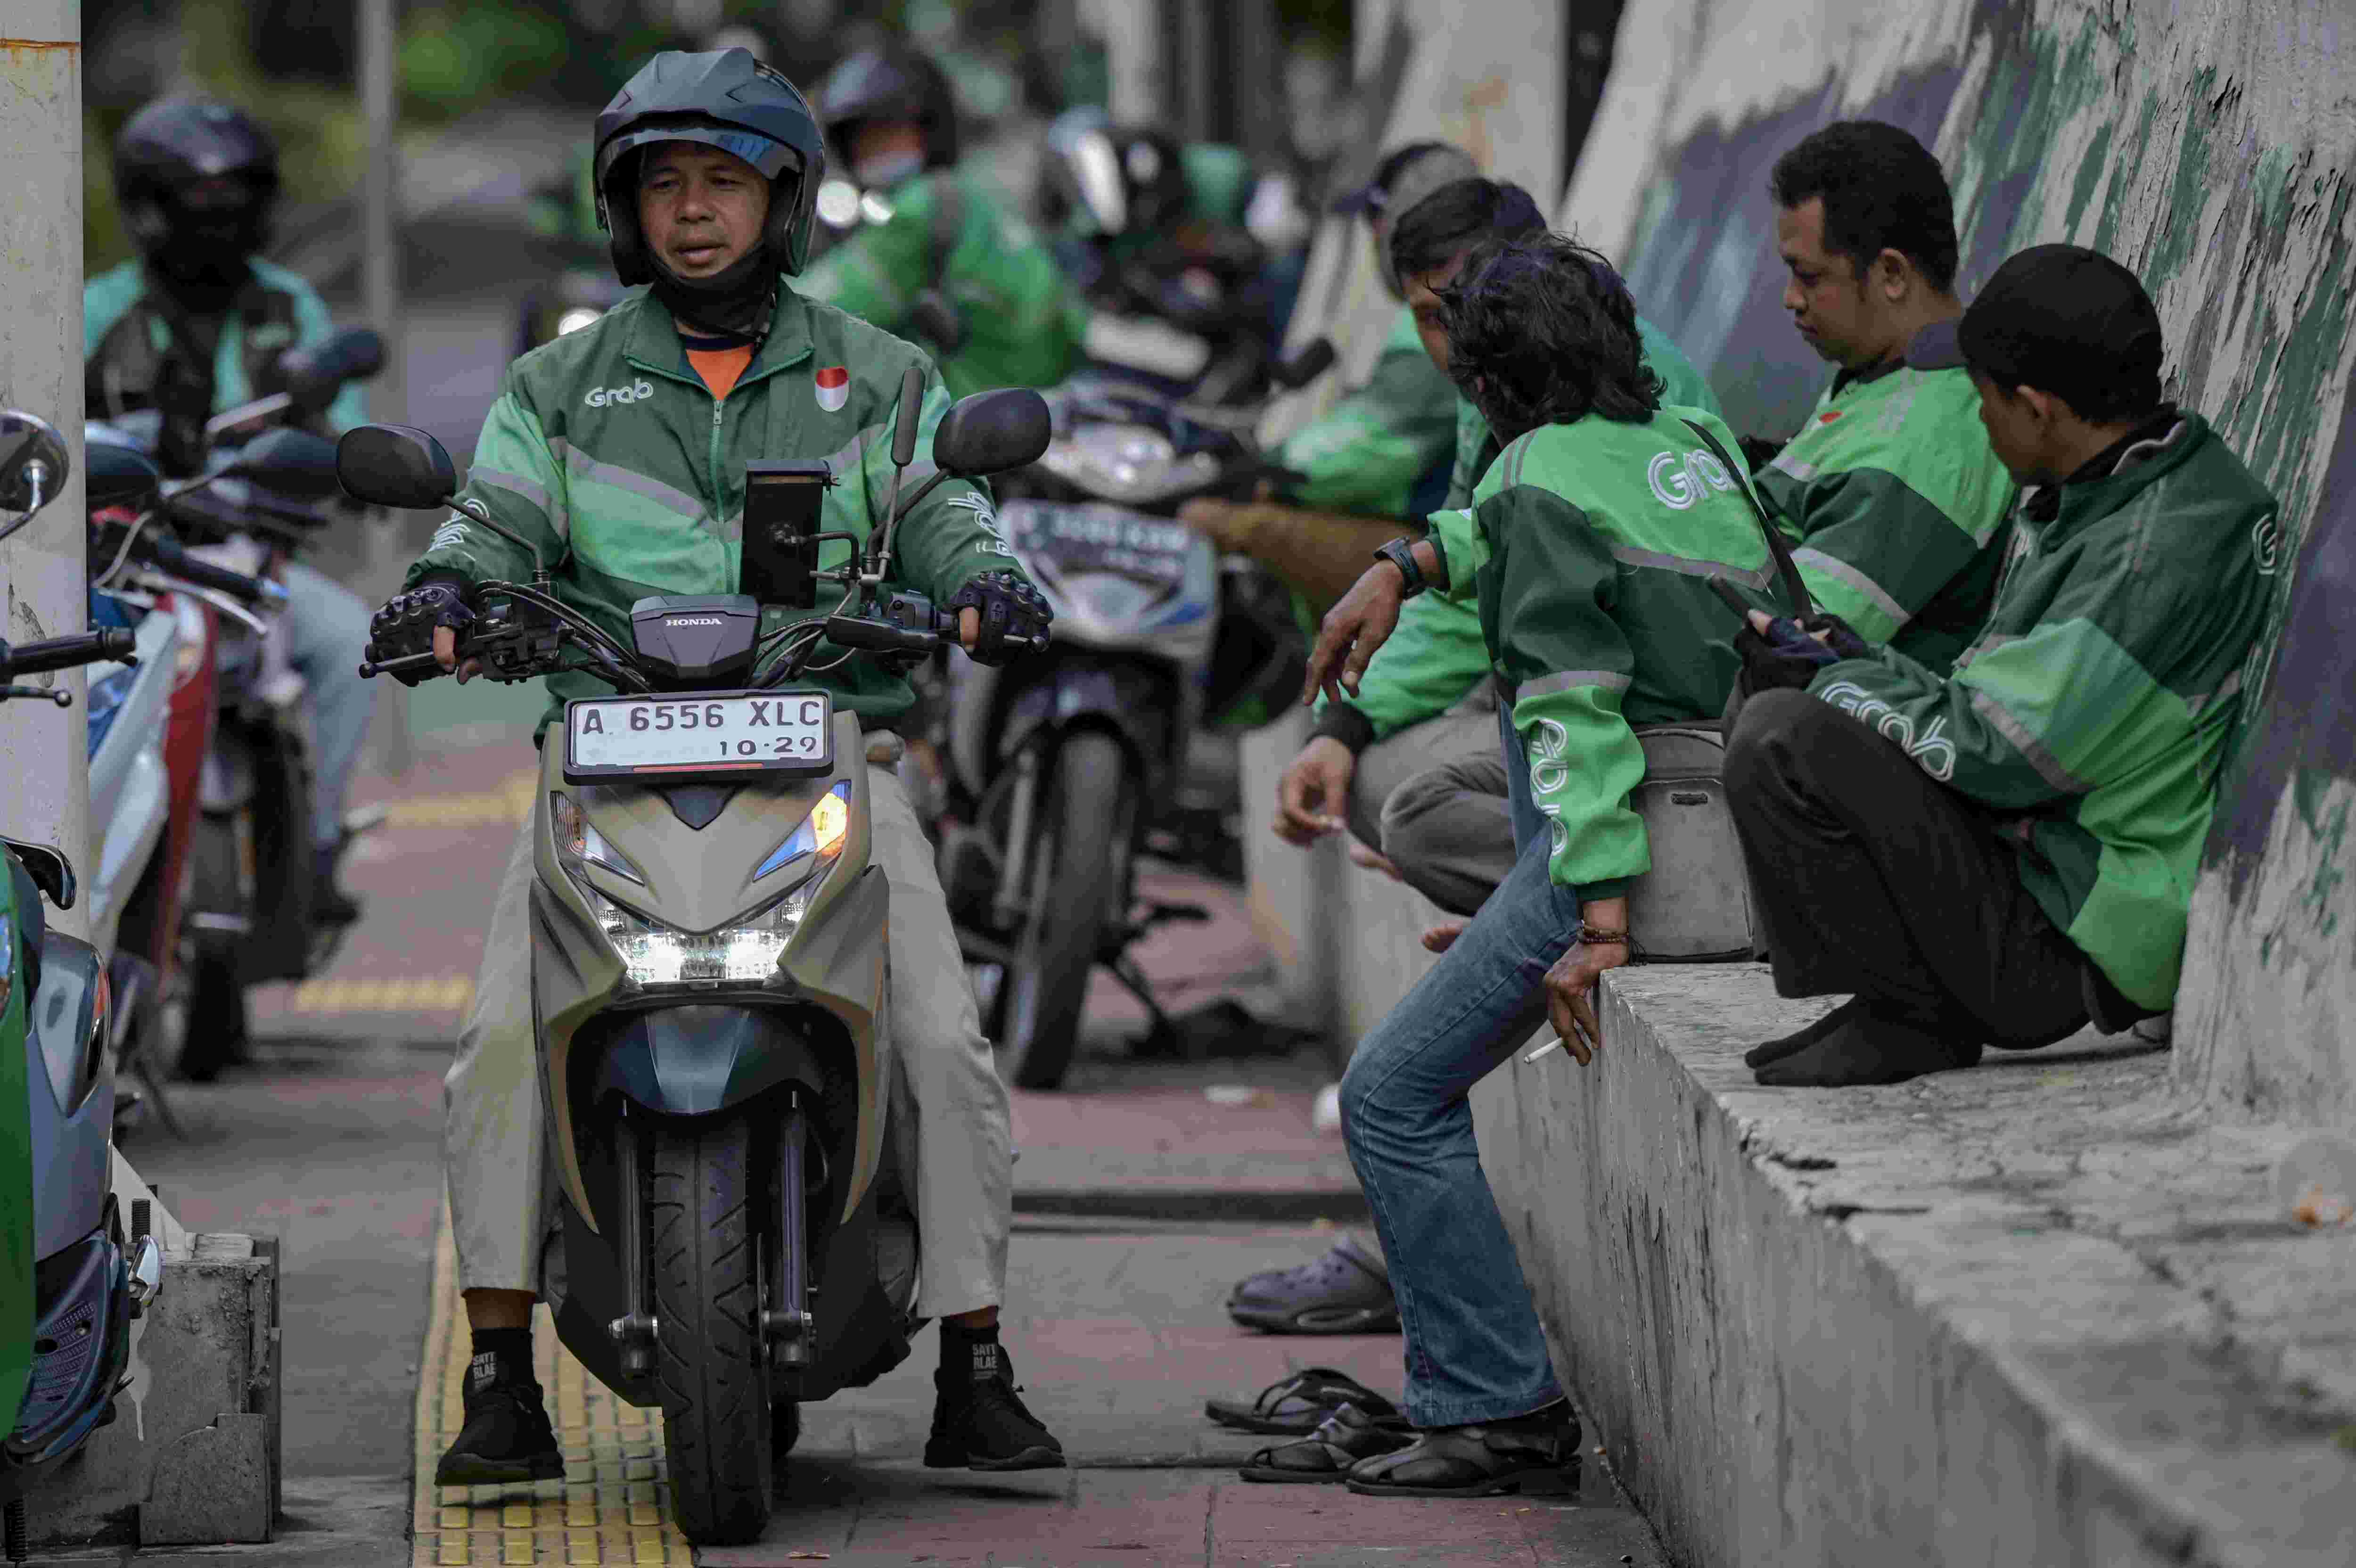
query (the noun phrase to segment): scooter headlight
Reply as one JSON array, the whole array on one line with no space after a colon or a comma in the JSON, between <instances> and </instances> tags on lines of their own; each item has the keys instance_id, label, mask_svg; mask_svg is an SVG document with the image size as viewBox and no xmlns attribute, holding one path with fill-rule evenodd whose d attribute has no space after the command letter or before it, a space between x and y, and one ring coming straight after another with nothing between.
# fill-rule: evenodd
<instances>
[{"instance_id":1,"label":"scooter headlight","mask_svg":"<svg viewBox=\"0 0 2356 1568\"><path fill-rule=\"evenodd\" d=\"M848 835L851 785L843 780L820 796L809 815L756 871L755 880L799 865L807 872L798 884L743 919L708 933L687 933L643 917L574 878L605 936L622 961L628 983L642 987L715 987L724 984L763 984L775 977L779 958L798 928ZM643 883L633 868L618 873Z\"/></svg>"},{"instance_id":2,"label":"scooter headlight","mask_svg":"<svg viewBox=\"0 0 2356 1568\"><path fill-rule=\"evenodd\" d=\"M607 938L622 960L628 981L637 986L716 987L724 983L763 983L775 977L778 959L798 928L822 877L815 875L744 921L707 933L689 934L648 919L593 892L587 897Z\"/></svg>"},{"instance_id":3,"label":"scooter headlight","mask_svg":"<svg viewBox=\"0 0 2356 1568\"><path fill-rule=\"evenodd\" d=\"M755 872L755 881L813 855L829 864L839 854L848 831L851 786L848 780L836 783L821 797L806 818L788 837L769 854Z\"/></svg>"},{"instance_id":4,"label":"scooter headlight","mask_svg":"<svg viewBox=\"0 0 2356 1568\"><path fill-rule=\"evenodd\" d=\"M646 876L589 822L586 812L573 798L562 792L552 792L550 798L552 822L557 851L571 862L583 865L594 865L631 882L646 886ZM575 880L586 887L585 879L576 875Z\"/></svg>"}]
</instances>

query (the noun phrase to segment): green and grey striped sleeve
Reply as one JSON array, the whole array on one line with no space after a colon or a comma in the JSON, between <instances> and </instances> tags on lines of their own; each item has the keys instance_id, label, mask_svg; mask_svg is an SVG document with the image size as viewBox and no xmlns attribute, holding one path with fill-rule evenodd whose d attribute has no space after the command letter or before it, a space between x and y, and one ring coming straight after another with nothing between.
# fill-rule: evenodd
<instances>
[{"instance_id":1,"label":"green and grey striped sleeve","mask_svg":"<svg viewBox=\"0 0 2356 1568\"><path fill-rule=\"evenodd\" d=\"M566 553L569 532L567 478L535 413L524 400L512 370L506 386L487 417L462 495L478 500L497 521L533 544L552 569ZM427 574L454 572L472 582L526 580L532 562L506 539L454 510L435 533L429 548L409 569L404 585L412 585Z\"/></svg>"}]
</instances>

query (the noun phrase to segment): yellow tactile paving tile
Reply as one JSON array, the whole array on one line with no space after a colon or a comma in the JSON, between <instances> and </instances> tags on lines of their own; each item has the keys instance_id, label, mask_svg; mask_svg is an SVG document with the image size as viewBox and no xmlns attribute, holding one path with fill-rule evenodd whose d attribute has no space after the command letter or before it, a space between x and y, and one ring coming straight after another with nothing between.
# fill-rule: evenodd
<instances>
[{"instance_id":1,"label":"yellow tactile paving tile","mask_svg":"<svg viewBox=\"0 0 2356 1568\"><path fill-rule=\"evenodd\" d=\"M559 1344L547 1309L537 1313L534 1337L536 1366L567 1462L564 1479L509 1487L436 1487L431 1480L434 1465L463 1422L463 1381L471 1350L457 1294L455 1253L445 1212L437 1238L432 1313L415 1404L416 1477L412 1520L414 1565L547 1564L691 1566L692 1550L669 1521L660 1414L626 1405L595 1382Z\"/></svg>"},{"instance_id":2,"label":"yellow tactile paving tile","mask_svg":"<svg viewBox=\"0 0 2356 1568\"><path fill-rule=\"evenodd\" d=\"M530 809L539 776L535 771L522 770L510 774L493 789L417 796L383 802L386 812L382 824L384 828L455 830L493 826L510 826L520 822Z\"/></svg>"},{"instance_id":3,"label":"yellow tactile paving tile","mask_svg":"<svg viewBox=\"0 0 2356 1568\"><path fill-rule=\"evenodd\" d=\"M289 1012L314 1015L345 1015L364 1013L464 1015L472 1003L475 979L472 973L448 973L434 975L354 976L327 975L305 982L294 989L288 1000Z\"/></svg>"}]
</instances>

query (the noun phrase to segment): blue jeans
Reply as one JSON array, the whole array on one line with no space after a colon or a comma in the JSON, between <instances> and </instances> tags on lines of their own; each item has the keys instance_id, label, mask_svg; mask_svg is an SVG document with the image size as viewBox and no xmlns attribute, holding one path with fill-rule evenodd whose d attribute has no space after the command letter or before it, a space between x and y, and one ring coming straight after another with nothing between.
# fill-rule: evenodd
<instances>
[{"instance_id":1,"label":"blue jeans","mask_svg":"<svg viewBox=\"0 0 2356 1568\"><path fill-rule=\"evenodd\" d=\"M371 608L348 588L305 564L289 562L281 574L289 596L284 615L288 639L288 662L304 676L316 749L311 822L314 849L326 850L340 843L345 796L375 707L376 686L358 674L369 640Z\"/></svg>"},{"instance_id":2,"label":"blue jeans","mask_svg":"<svg viewBox=\"0 0 2356 1568\"><path fill-rule=\"evenodd\" d=\"M1505 756L1520 854L1513 869L1451 948L1357 1048L1343 1079L1341 1102L1347 1146L1380 1234L1406 1336L1406 1413L1418 1427L1476 1423L1526 1413L1564 1397L1517 1258L1479 1163L1467 1094L1546 1017L1542 977L1575 937L1580 910L1576 890L1553 884L1549 870L1551 839L1530 800L1522 751L1506 727Z\"/></svg>"}]
</instances>

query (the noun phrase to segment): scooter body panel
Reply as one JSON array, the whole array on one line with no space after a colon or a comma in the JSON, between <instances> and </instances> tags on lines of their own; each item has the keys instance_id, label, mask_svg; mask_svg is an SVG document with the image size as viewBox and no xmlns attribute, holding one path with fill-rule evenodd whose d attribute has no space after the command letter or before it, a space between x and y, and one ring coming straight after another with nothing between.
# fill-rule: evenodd
<instances>
[{"instance_id":1,"label":"scooter body panel","mask_svg":"<svg viewBox=\"0 0 2356 1568\"><path fill-rule=\"evenodd\" d=\"M709 1003L782 1013L816 1012L848 1039L856 1071L860 1133L841 1208L846 1217L873 1178L881 1155L887 1083L876 1037L884 998L887 887L880 869L871 865L865 746L854 714L836 715L834 770L826 776L744 784L700 828L690 828L661 787L565 784L561 737L543 746L541 792L534 808L535 881L531 895L533 1002L558 1177L572 1203L595 1226L601 1219L584 1184L575 1122L594 1110L578 1102L583 1079L573 1056L584 1031L605 1015ZM592 897L691 933L711 932L746 919L798 889L813 875L820 879L768 983L679 989L638 986L631 983ZM845 839L830 866L790 865L755 875L838 783L850 786ZM643 883L559 854L548 800L554 794L569 795L604 840L643 874ZM710 1068L689 1069L680 1056L669 1076L680 1093L704 1094ZM755 1092L762 1069L731 1063L731 1079Z\"/></svg>"},{"instance_id":2,"label":"scooter body panel","mask_svg":"<svg viewBox=\"0 0 2356 1568\"><path fill-rule=\"evenodd\" d=\"M177 617L166 608L145 614L135 629L138 666L104 663L89 666L92 724L104 725L89 762L91 822L103 825L97 858L88 883L91 940L102 952L111 951L126 903L165 834L172 803L164 755L166 718L172 697L179 628ZM115 700L102 707L102 692Z\"/></svg>"},{"instance_id":3,"label":"scooter body panel","mask_svg":"<svg viewBox=\"0 0 2356 1568\"><path fill-rule=\"evenodd\" d=\"M80 1240L102 1224L110 1187L114 1085L103 1056L103 966L95 949L79 940L51 930L44 940L39 986L33 1001L25 1042L36 1261L47 1259Z\"/></svg>"}]
</instances>

